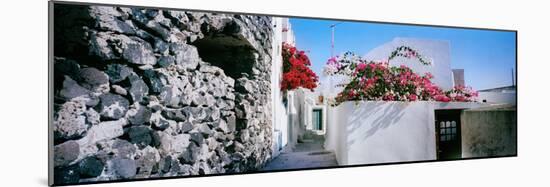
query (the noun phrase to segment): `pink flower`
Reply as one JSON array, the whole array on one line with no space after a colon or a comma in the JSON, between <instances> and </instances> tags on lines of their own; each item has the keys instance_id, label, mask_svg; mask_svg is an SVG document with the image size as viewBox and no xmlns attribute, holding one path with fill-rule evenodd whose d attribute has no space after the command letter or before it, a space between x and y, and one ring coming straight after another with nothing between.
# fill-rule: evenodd
<instances>
[{"instance_id":1,"label":"pink flower","mask_svg":"<svg viewBox=\"0 0 550 187\"><path fill-rule=\"evenodd\" d=\"M450 98L444 95L437 95L433 97L436 101L445 102L450 102L451 100Z\"/></svg>"},{"instance_id":2,"label":"pink flower","mask_svg":"<svg viewBox=\"0 0 550 187\"><path fill-rule=\"evenodd\" d=\"M365 69L367 66L367 64L363 63L359 63L357 66L357 71L361 71Z\"/></svg>"},{"instance_id":3,"label":"pink flower","mask_svg":"<svg viewBox=\"0 0 550 187\"><path fill-rule=\"evenodd\" d=\"M467 99L463 96L459 95L460 96L457 96L453 99L456 101L462 102L466 100Z\"/></svg>"},{"instance_id":4,"label":"pink flower","mask_svg":"<svg viewBox=\"0 0 550 187\"><path fill-rule=\"evenodd\" d=\"M425 77L428 79L432 79L433 78L433 74L432 74L428 72L428 73L425 74Z\"/></svg>"},{"instance_id":5,"label":"pink flower","mask_svg":"<svg viewBox=\"0 0 550 187\"><path fill-rule=\"evenodd\" d=\"M328 59L327 64L337 63L336 62L336 57L332 57Z\"/></svg>"},{"instance_id":6,"label":"pink flower","mask_svg":"<svg viewBox=\"0 0 550 187\"><path fill-rule=\"evenodd\" d=\"M393 101L394 99L394 95L390 93L387 93L387 94L383 96L383 100L386 101Z\"/></svg>"},{"instance_id":7,"label":"pink flower","mask_svg":"<svg viewBox=\"0 0 550 187\"><path fill-rule=\"evenodd\" d=\"M408 99L411 101L416 101L418 99L417 95L413 94L412 94L408 96Z\"/></svg>"}]
</instances>

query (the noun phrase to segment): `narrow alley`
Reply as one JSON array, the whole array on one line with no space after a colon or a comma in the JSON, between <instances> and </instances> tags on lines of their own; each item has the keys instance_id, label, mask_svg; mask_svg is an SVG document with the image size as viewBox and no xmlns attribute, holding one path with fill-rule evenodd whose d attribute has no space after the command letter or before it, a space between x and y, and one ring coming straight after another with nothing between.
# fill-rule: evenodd
<instances>
[{"instance_id":1,"label":"narrow alley","mask_svg":"<svg viewBox=\"0 0 550 187\"><path fill-rule=\"evenodd\" d=\"M335 155L333 152L324 149L324 137L321 135L317 135L310 133L306 133L306 134L301 142L296 144L296 146L290 151L284 151L277 157L268 163L261 171L285 170L290 169L299 169L312 168L331 167L338 166Z\"/></svg>"}]
</instances>

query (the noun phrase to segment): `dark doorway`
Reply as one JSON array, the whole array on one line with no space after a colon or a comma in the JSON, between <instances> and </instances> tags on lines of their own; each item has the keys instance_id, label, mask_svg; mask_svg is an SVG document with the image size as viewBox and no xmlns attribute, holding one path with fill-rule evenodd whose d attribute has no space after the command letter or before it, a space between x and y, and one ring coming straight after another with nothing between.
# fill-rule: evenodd
<instances>
[{"instance_id":1,"label":"dark doorway","mask_svg":"<svg viewBox=\"0 0 550 187\"><path fill-rule=\"evenodd\" d=\"M436 138L437 140L437 160L444 160L461 159L461 143L460 120L461 110L436 110L435 113Z\"/></svg>"},{"instance_id":2,"label":"dark doorway","mask_svg":"<svg viewBox=\"0 0 550 187\"><path fill-rule=\"evenodd\" d=\"M313 130L323 130L322 123L322 110L320 109L314 109L313 112L312 116Z\"/></svg>"}]
</instances>

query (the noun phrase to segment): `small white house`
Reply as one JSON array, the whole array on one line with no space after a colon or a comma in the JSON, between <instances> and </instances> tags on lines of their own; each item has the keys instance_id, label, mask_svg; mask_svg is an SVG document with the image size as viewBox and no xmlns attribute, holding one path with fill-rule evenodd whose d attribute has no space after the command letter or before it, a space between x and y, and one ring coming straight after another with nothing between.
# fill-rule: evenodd
<instances>
[{"instance_id":1,"label":"small white house","mask_svg":"<svg viewBox=\"0 0 550 187\"><path fill-rule=\"evenodd\" d=\"M479 90L478 102L488 103L493 104L516 104L516 87L514 86L507 86L503 87L493 88L489 89Z\"/></svg>"}]
</instances>

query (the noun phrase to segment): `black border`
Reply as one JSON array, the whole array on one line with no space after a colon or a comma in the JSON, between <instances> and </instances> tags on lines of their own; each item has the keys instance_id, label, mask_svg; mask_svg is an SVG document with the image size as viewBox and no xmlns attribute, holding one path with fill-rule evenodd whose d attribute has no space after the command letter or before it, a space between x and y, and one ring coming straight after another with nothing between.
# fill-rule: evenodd
<instances>
[{"instance_id":1,"label":"black border","mask_svg":"<svg viewBox=\"0 0 550 187\"><path fill-rule=\"evenodd\" d=\"M196 9L173 8L150 6L145 6L101 3L63 1L49 0L48 3L48 90L48 179L48 186L90 185L88 184L118 183L123 182L143 181L175 179L222 176L269 173L299 171L348 168L370 166L377 166L422 163L442 162L470 160L477 160L499 158L518 157L518 119L517 108L519 102L518 93L518 86L519 81L518 70L518 30L460 26L438 25L409 23L380 21L332 18L322 17L315 17L288 15L254 13L223 11L217 11ZM99 6L116 6L134 8L141 8L178 11L192 11L213 13L236 14L242 14L264 16L284 17L289 18L319 19L324 20L342 21L368 23L387 24L413 26L460 29L481 30L511 32L515 33L515 70L516 70L514 86L516 86L516 154L485 157L464 158L444 160L427 160L383 163L369 164L347 165L340 166L309 168L262 171L254 171L235 173L212 174L204 175L192 175L182 176L160 177L137 179L124 179L104 181L95 181L74 183L58 184L54 184L53 177L53 115L53 56L54 58L53 49L54 44L53 35L53 25L54 21L53 10L54 4L78 5Z\"/></svg>"}]
</instances>

